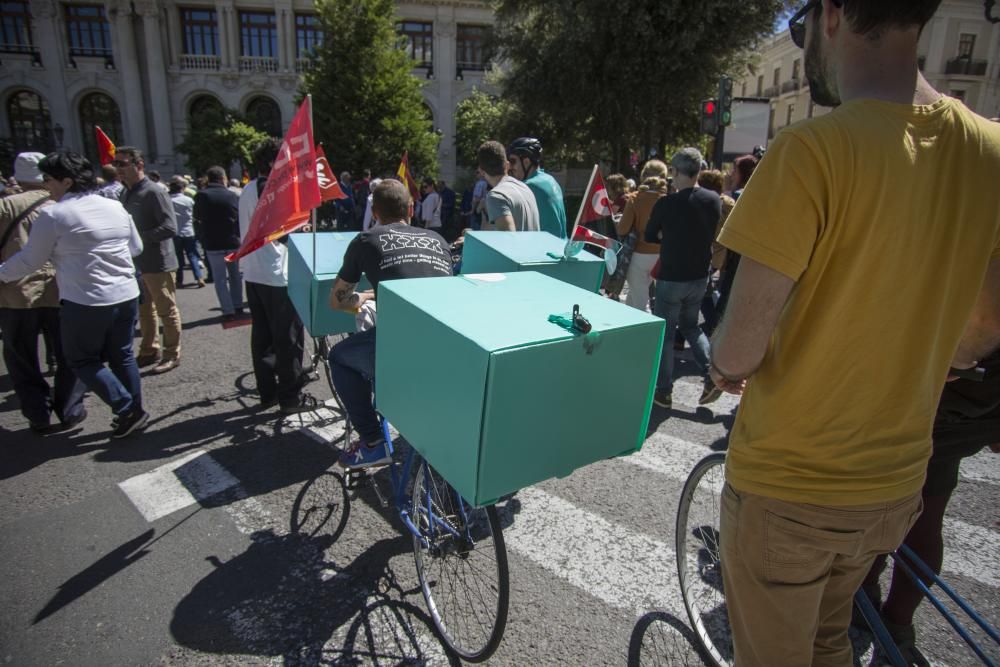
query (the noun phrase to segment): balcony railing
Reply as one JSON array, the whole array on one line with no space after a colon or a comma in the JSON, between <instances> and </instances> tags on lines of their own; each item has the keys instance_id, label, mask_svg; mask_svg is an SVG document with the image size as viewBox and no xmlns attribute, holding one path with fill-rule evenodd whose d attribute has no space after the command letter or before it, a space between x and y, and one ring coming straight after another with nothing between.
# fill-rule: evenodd
<instances>
[{"instance_id":1,"label":"balcony railing","mask_svg":"<svg viewBox=\"0 0 1000 667\"><path fill-rule=\"evenodd\" d=\"M19 54L31 57L33 67L41 67L42 63L39 51L37 47L31 45L12 43L14 44L6 44L0 43L0 54Z\"/></svg>"},{"instance_id":2,"label":"balcony railing","mask_svg":"<svg viewBox=\"0 0 1000 667\"><path fill-rule=\"evenodd\" d=\"M974 60L964 57L958 57L946 62L945 75L959 75L982 76L986 75L987 62L984 60Z\"/></svg>"},{"instance_id":3,"label":"balcony railing","mask_svg":"<svg viewBox=\"0 0 1000 667\"><path fill-rule=\"evenodd\" d=\"M311 70L315 65L315 60L312 58L297 58L295 63L296 73L302 73Z\"/></svg>"},{"instance_id":4,"label":"balcony railing","mask_svg":"<svg viewBox=\"0 0 1000 667\"><path fill-rule=\"evenodd\" d=\"M780 87L782 93L786 93L800 90L801 84L801 79L792 79L782 83Z\"/></svg>"},{"instance_id":5,"label":"balcony railing","mask_svg":"<svg viewBox=\"0 0 1000 667\"><path fill-rule=\"evenodd\" d=\"M104 59L104 69L112 70L115 69L113 54L111 49L99 48L71 48L69 52L69 66L73 68L78 68L77 58L83 58Z\"/></svg>"},{"instance_id":6,"label":"balcony railing","mask_svg":"<svg viewBox=\"0 0 1000 667\"><path fill-rule=\"evenodd\" d=\"M780 90L780 86L771 86L764 89L763 93L763 97L768 97L766 98L774 97L778 96Z\"/></svg>"},{"instance_id":7,"label":"balcony railing","mask_svg":"<svg viewBox=\"0 0 1000 667\"><path fill-rule=\"evenodd\" d=\"M276 58L267 57L240 56L239 66L240 72L263 73L273 73L278 71L278 62Z\"/></svg>"},{"instance_id":8,"label":"balcony railing","mask_svg":"<svg viewBox=\"0 0 1000 667\"><path fill-rule=\"evenodd\" d=\"M216 71L220 69L220 58L216 55L198 55L182 54L180 60L180 69L187 71Z\"/></svg>"}]
</instances>

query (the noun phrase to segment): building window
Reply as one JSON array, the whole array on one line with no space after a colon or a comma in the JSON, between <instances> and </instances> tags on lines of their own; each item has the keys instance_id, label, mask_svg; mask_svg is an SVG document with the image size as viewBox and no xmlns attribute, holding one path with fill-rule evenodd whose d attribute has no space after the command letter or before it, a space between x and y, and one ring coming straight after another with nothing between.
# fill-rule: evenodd
<instances>
[{"instance_id":1,"label":"building window","mask_svg":"<svg viewBox=\"0 0 1000 667\"><path fill-rule=\"evenodd\" d=\"M308 14L296 14L296 57L300 59L312 57L313 53L323 43L323 30L319 19L316 15Z\"/></svg>"},{"instance_id":2,"label":"building window","mask_svg":"<svg viewBox=\"0 0 1000 667\"><path fill-rule=\"evenodd\" d=\"M960 35L958 51L958 57L961 58L972 59L976 39L976 35L972 34L964 33Z\"/></svg>"},{"instance_id":3,"label":"building window","mask_svg":"<svg viewBox=\"0 0 1000 667\"><path fill-rule=\"evenodd\" d=\"M70 56L91 56L106 57L112 54L110 34L110 26L107 20L104 7L99 5L65 5L65 16L70 52Z\"/></svg>"},{"instance_id":4,"label":"building window","mask_svg":"<svg viewBox=\"0 0 1000 667\"><path fill-rule=\"evenodd\" d=\"M741 97L745 97L746 95L747 85L745 81L741 83Z\"/></svg>"},{"instance_id":5,"label":"building window","mask_svg":"<svg viewBox=\"0 0 1000 667\"><path fill-rule=\"evenodd\" d=\"M276 15L272 13L240 12L241 38L241 55L245 57L266 58L277 58L277 36Z\"/></svg>"},{"instance_id":6,"label":"building window","mask_svg":"<svg viewBox=\"0 0 1000 667\"><path fill-rule=\"evenodd\" d=\"M0 51L8 53L29 53L34 51L32 42L31 29L31 16L29 6L26 0L5 1L0 2Z\"/></svg>"},{"instance_id":7,"label":"building window","mask_svg":"<svg viewBox=\"0 0 1000 667\"><path fill-rule=\"evenodd\" d=\"M181 22L183 37L183 53L187 55L218 56L218 27L216 11L212 9L189 9L181 8Z\"/></svg>"},{"instance_id":8,"label":"building window","mask_svg":"<svg viewBox=\"0 0 1000 667\"><path fill-rule=\"evenodd\" d=\"M215 114L222 115L224 112L224 108L221 102L215 97L211 95L200 95L193 100L189 107L189 124L206 114Z\"/></svg>"},{"instance_id":9,"label":"building window","mask_svg":"<svg viewBox=\"0 0 1000 667\"><path fill-rule=\"evenodd\" d=\"M950 90L950 96L964 103L966 98L966 90Z\"/></svg>"},{"instance_id":10,"label":"building window","mask_svg":"<svg viewBox=\"0 0 1000 667\"><path fill-rule=\"evenodd\" d=\"M800 79L801 60L797 59L793 63L792 75L791 79L796 81Z\"/></svg>"},{"instance_id":11,"label":"building window","mask_svg":"<svg viewBox=\"0 0 1000 667\"><path fill-rule=\"evenodd\" d=\"M757 81L756 97L761 97L763 94L764 75L759 75Z\"/></svg>"},{"instance_id":12,"label":"building window","mask_svg":"<svg viewBox=\"0 0 1000 667\"><path fill-rule=\"evenodd\" d=\"M411 58L416 61L416 67L433 68L433 24L429 22L403 21L397 23L397 31L404 39L403 47Z\"/></svg>"},{"instance_id":13,"label":"building window","mask_svg":"<svg viewBox=\"0 0 1000 667\"><path fill-rule=\"evenodd\" d=\"M786 126L792 124L792 119L794 112L795 107L794 104L789 104L786 110L786 115L785 124Z\"/></svg>"},{"instance_id":14,"label":"building window","mask_svg":"<svg viewBox=\"0 0 1000 667\"><path fill-rule=\"evenodd\" d=\"M484 70L488 64L491 56L488 50L489 28L485 26L465 25L457 25L457 49L456 60L458 69L471 70Z\"/></svg>"},{"instance_id":15,"label":"building window","mask_svg":"<svg viewBox=\"0 0 1000 667\"><path fill-rule=\"evenodd\" d=\"M778 87L780 83L780 75L781 71L780 67L774 69L773 76L773 86Z\"/></svg>"},{"instance_id":16,"label":"building window","mask_svg":"<svg viewBox=\"0 0 1000 667\"><path fill-rule=\"evenodd\" d=\"M48 153L55 149L51 118L48 106L44 99L33 91L23 90L10 95L7 102L7 110L10 127L10 132L16 152L33 151Z\"/></svg>"},{"instance_id":17,"label":"building window","mask_svg":"<svg viewBox=\"0 0 1000 667\"><path fill-rule=\"evenodd\" d=\"M99 126L117 146L124 138L119 107L111 97L103 93L92 93L87 95L81 100L79 109L84 155L95 165L99 164L99 153L97 145L95 128Z\"/></svg>"},{"instance_id":18,"label":"building window","mask_svg":"<svg viewBox=\"0 0 1000 667\"><path fill-rule=\"evenodd\" d=\"M274 137L282 137L282 122L280 109L275 101L267 97L255 97L249 102L246 112L247 119L253 127Z\"/></svg>"}]
</instances>

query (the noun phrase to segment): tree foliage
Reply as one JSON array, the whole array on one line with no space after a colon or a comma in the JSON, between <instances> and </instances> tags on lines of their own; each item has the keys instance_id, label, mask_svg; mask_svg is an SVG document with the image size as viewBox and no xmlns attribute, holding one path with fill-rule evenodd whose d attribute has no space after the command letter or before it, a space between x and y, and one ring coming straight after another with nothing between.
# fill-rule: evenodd
<instances>
[{"instance_id":1,"label":"tree foliage","mask_svg":"<svg viewBox=\"0 0 1000 667\"><path fill-rule=\"evenodd\" d=\"M323 141L328 158L335 170L347 169L354 171L370 167L375 173L395 172L404 151L408 151L411 170L418 174L437 175L437 137L420 91L421 82L411 74L414 63L402 47L393 22L395 7L393 0L317 0L316 8L325 33L324 42L315 52L314 66L305 75L301 93L313 95L314 130L317 143Z\"/></svg>"},{"instance_id":2,"label":"tree foliage","mask_svg":"<svg viewBox=\"0 0 1000 667\"><path fill-rule=\"evenodd\" d=\"M260 142L267 138L267 134L254 128L235 110L208 108L192 118L182 142L174 148L187 156L186 162L195 174L202 174L211 166L219 165L228 170L232 162L239 162L244 169L252 164L253 151Z\"/></svg>"},{"instance_id":3,"label":"tree foliage","mask_svg":"<svg viewBox=\"0 0 1000 667\"><path fill-rule=\"evenodd\" d=\"M629 148L657 149L660 153L667 144L697 140L699 101L716 95L718 78L725 72L738 79L747 71L748 63L739 57L773 29L778 13L788 6L787 0L698 0L626 0L613 6L599 0L498 0L496 42L509 67L502 81L504 94L529 117L537 118L552 134L542 141L582 153L603 145L603 154L620 168Z\"/></svg>"},{"instance_id":4,"label":"tree foliage","mask_svg":"<svg viewBox=\"0 0 1000 667\"><path fill-rule=\"evenodd\" d=\"M518 113L511 100L490 95L475 88L471 95L463 100L457 105L455 118L456 126L455 149L458 164L468 167L476 167L476 150L485 140L494 139L502 141L508 139L510 119Z\"/></svg>"}]
</instances>

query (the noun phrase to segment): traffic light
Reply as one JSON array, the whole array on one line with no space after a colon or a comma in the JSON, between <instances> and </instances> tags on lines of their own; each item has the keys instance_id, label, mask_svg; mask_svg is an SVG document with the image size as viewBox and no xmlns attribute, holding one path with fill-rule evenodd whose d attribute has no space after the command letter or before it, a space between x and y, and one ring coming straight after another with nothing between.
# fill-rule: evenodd
<instances>
[{"instance_id":1,"label":"traffic light","mask_svg":"<svg viewBox=\"0 0 1000 667\"><path fill-rule=\"evenodd\" d=\"M716 100L706 100L701 103L700 127L703 134L716 135L719 129L717 114L718 105Z\"/></svg>"},{"instance_id":2,"label":"traffic light","mask_svg":"<svg viewBox=\"0 0 1000 667\"><path fill-rule=\"evenodd\" d=\"M733 80L727 76L723 76L720 80L719 85L718 124L723 128L731 125L732 119L733 85Z\"/></svg>"}]
</instances>

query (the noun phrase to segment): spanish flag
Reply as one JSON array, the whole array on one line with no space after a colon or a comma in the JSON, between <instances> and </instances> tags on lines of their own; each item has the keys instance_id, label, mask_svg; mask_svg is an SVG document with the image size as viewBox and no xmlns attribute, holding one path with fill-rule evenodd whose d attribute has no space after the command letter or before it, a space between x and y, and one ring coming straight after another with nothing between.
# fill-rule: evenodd
<instances>
[{"instance_id":1,"label":"spanish flag","mask_svg":"<svg viewBox=\"0 0 1000 667\"><path fill-rule=\"evenodd\" d=\"M416 202L420 200L420 195L419 188L409 169L408 162L408 151L404 151L400 164L397 170L397 175L400 181L405 184L408 188L412 198Z\"/></svg>"},{"instance_id":2,"label":"spanish flag","mask_svg":"<svg viewBox=\"0 0 1000 667\"><path fill-rule=\"evenodd\" d=\"M99 153L99 161L102 166L111 163L114 159L116 152L116 146L102 130L99 126L95 126L96 139Z\"/></svg>"}]
</instances>

